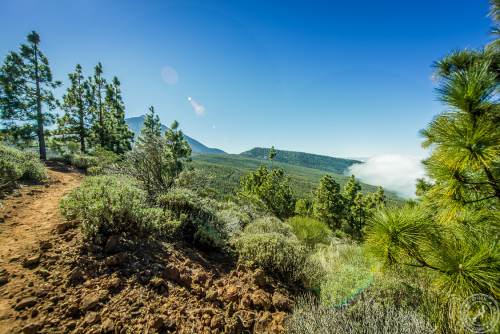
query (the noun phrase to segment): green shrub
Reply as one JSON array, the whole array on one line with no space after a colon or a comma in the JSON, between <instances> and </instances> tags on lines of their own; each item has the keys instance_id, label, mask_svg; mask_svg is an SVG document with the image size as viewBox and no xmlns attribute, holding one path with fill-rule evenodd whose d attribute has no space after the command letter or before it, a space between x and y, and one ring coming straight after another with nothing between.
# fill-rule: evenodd
<instances>
[{"instance_id":1,"label":"green shrub","mask_svg":"<svg viewBox=\"0 0 500 334\"><path fill-rule=\"evenodd\" d=\"M189 189L175 188L158 197L157 201L160 206L171 213L174 220L180 221L180 231L183 238L190 242L192 242L199 246L209 248L221 248L226 245L228 239L224 224L218 217L216 209L217 203L210 199L201 197Z\"/></svg>"},{"instance_id":2,"label":"green shrub","mask_svg":"<svg viewBox=\"0 0 500 334\"><path fill-rule=\"evenodd\" d=\"M319 279L316 284L320 289L319 295L322 303L327 306L340 305L347 303L355 297L364 289L368 287L372 281L375 267L375 262L366 256L362 248L355 244L331 244L330 246L319 248L312 256L312 260L318 264L322 269L324 273Z\"/></svg>"},{"instance_id":3,"label":"green shrub","mask_svg":"<svg viewBox=\"0 0 500 334\"><path fill-rule=\"evenodd\" d=\"M240 234L243 228L249 224L257 214L248 206L241 206L233 202L226 202L219 204L216 214L218 218L222 223L224 227L226 233L230 238Z\"/></svg>"},{"instance_id":4,"label":"green shrub","mask_svg":"<svg viewBox=\"0 0 500 334\"><path fill-rule=\"evenodd\" d=\"M306 247L296 238L292 231L291 227L283 223L276 219L264 218L248 225L239 237L235 239L234 244L239 256L240 261L253 266L259 267L283 280L292 283L301 282L307 287L319 275L317 266L309 260L308 251Z\"/></svg>"},{"instance_id":5,"label":"green shrub","mask_svg":"<svg viewBox=\"0 0 500 334\"><path fill-rule=\"evenodd\" d=\"M310 247L314 247L315 245L320 243L325 244L329 244L332 233L326 224L313 218L296 216L291 218L286 223L291 226L295 235L296 235L298 239Z\"/></svg>"},{"instance_id":6,"label":"green shrub","mask_svg":"<svg viewBox=\"0 0 500 334\"><path fill-rule=\"evenodd\" d=\"M119 160L119 156L113 152L100 147L95 147L92 152L87 153L83 153L72 151L68 152L64 154L64 160L68 163L77 168L83 169L87 171L90 175L96 175L103 174L105 170L111 167Z\"/></svg>"},{"instance_id":7,"label":"green shrub","mask_svg":"<svg viewBox=\"0 0 500 334\"><path fill-rule=\"evenodd\" d=\"M285 224L281 221L275 217L267 216L268 217L263 217L256 220L245 228L245 234L255 234L276 233L284 236L288 238L295 238L292 228L288 225Z\"/></svg>"},{"instance_id":8,"label":"green shrub","mask_svg":"<svg viewBox=\"0 0 500 334\"><path fill-rule=\"evenodd\" d=\"M13 187L18 180L27 180L39 182L46 180L47 176L45 167L36 156L36 155L30 152L25 152L0 144L0 192L10 187Z\"/></svg>"},{"instance_id":9,"label":"green shrub","mask_svg":"<svg viewBox=\"0 0 500 334\"><path fill-rule=\"evenodd\" d=\"M426 321L424 317L417 312L411 309L401 308L397 308L392 305L385 305L379 302L360 300L353 305L346 308L339 309L323 306L310 296L297 299L296 305L292 314L287 320L286 326L287 333L294 334L316 333L321 334L426 334L436 333L434 328Z\"/></svg>"},{"instance_id":10,"label":"green shrub","mask_svg":"<svg viewBox=\"0 0 500 334\"><path fill-rule=\"evenodd\" d=\"M86 154L79 153L75 153L68 156L67 159L70 164L75 167L78 168L86 170L88 168L97 166L98 161L96 157Z\"/></svg>"},{"instance_id":11,"label":"green shrub","mask_svg":"<svg viewBox=\"0 0 500 334\"><path fill-rule=\"evenodd\" d=\"M60 205L63 215L68 219L80 221L83 233L86 237L95 238L101 235L105 235L125 233L134 236L145 236L157 234L162 234L166 218L162 209L156 208L150 208L146 206L146 195L144 191L138 188L134 182L127 178L120 176L91 176L86 178L82 185L63 198Z\"/></svg>"}]
</instances>

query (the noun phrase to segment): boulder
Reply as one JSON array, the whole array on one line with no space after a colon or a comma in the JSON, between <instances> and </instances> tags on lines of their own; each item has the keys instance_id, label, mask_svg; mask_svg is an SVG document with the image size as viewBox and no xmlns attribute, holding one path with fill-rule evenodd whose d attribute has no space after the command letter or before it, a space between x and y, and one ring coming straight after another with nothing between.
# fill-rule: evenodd
<instances>
[{"instance_id":1,"label":"boulder","mask_svg":"<svg viewBox=\"0 0 500 334\"><path fill-rule=\"evenodd\" d=\"M28 324L22 328L22 333L25 334L34 334L38 333L40 329L40 325L39 324L31 323L32 324Z\"/></svg>"},{"instance_id":2,"label":"boulder","mask_svg":"<svg viewBox=\"0 0 500 334\"><path fill-rule=\"evenodd\" d=\"M104 298L101 294L93 292L93 293L88 294L82 299L80 304L80 308L82 311L86 311L96 309L99 305L100 301Z\"/></svg>"},{"instance_id":3,"label":"boulder","mask_svg":"<svg viewBox=\"0 0 500 334\"><path fill-rule=\"evenodd\" d=\"M19 311L33 306L36 305L37 301L37 298L35 297L26 297L22 299L15 305L15 307L14 308Z\"/></svg>"},{"instance_id":4,"label":"boulder","mask_svg":"<svg viewBox=\"0 0 500 334\"><path fill-rule=\"evenodd\" d=\"M41 251L46 251L52 248L52 243L50 241L46 240L43 240L39 242L39 247Z\"/></svg>"},{"instance_id":5,"label":"boulder","mask_svg":"<svg viewBox=\"0 0 500 334\"><path fill-rule=\"evenodd\" d=\"M37 267L40 262L40 254L38 253L34 255L33 255L30 257L24 259L22 264L23 266L23 267L32 269L33 268Z\"/></svg>"},{"instance_id":6,"label":"boulder","mask_svg":"<svg viewBox=\"0 0 500 334\"><path fill-rule=\"evenodd\" d=\"M0 286L4 285L9 282L9 274L6 269L2 268L0 268Z\"/></svg>"}]
</instances>

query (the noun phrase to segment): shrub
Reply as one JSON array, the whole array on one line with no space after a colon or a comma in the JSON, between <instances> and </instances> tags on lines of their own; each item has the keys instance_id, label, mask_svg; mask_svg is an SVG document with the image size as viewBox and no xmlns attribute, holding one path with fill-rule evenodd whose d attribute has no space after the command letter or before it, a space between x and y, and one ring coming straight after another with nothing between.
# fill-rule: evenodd
<instances>
[{"instance_id":1,"label":"shrub","mask_svg":"<svg viewBox=\"0 0 500 334\"><path fill-rule=\"evenodd\" d=\"M332 233L326 224L315 219L307 217L302 217L296 216L291 218L286 223L291 226L295 235L296 235L298 239L310 247L315 247L313 246L320 243L325 244L329 244Z\"/></svg>"},{"instance_id":2,"label":"shrub","mask_svg":"<svg viewBox=\"0 0 500 334\"><path fill-rule=\"evenodd\" d=\"M180 231L185 239L200 246L210 248L220 248L226 245L228 237L223 223L217 215L216 208L216 202L210 199L200 197L189 189L175 188L157 198L159 206L172 213L174 219L180 221Z\"/></svg>"},{"instance_id":3,"label":"shrub","mask_svg":"<svg viewBox=\"0 0 500 334\"><path fill-rule=\"evenodd\" d=\"M283 223L276 219L264 218L248 225L239 237L235 240L234 244L239 256L239 260L250 265L262 268L270 274L274 275L281 279L291 283L301 282L308 287L311 281L314 281L318 275L318 267L313 262L309 261L307 248L296 238L292 231L291 227Z\"/></svg>"},{"instance_id":4,"label":"shrub","mask_svg":"<svg viewBox=\"0 0 500 334\"><path fill-rule=\"evenodd\" d=\"M91 167L93 167L97 166L98 162L97 158L93 156L86 154L79 153L75 153L66 157L66 160L74 167L86 170Z\"/></svg>"},{"instance_id":5,"label":"shrub","mask_svg":"<svg viewBox=\"0 0 500 334\"><path fill-rule=\"evenodd\" d=\"M145 236L156 234L161 234L164 227L165 216L162 209L156 208L150 208L145 205L146 195L144 191L138 188L134 182L122 176L89 176L81 185L62 199L60 204L63 215L68 219L77 220L81 222L82 231L86 237L95 238L101 235L105 235L125 233L130 235Z\"/></svg>"},{"instance_id":6,"label":"shrub","mask_svg":"<svg viewBox=\"0 0 500 334\"><path fill-rule=\"evenodd\" d=\"M10 187L13 187L18 180L27 180L39 182L46 180L47 176L45 167L36 156L34 153L26 152L0 144L0 192Z\"/></svg>"},{"instance_id":7,"label":"shrub","mask_svg":"<svg viewBox=\"0 0 500 334\"><path fill-rule=\"evenodd\" d=\"M320 248L312 255L312 259L322 268L324 275L320 278L316 284L320 289L319 295L322 303L328 306L340 305L348 303L372 282L373 274L373 269L376 263L365 255L363 249L359 246L355 244L331 244L330 246Z\"/></svg>"},{"instance_id":8,"label":"shrub","mask_svg":"<svg viewBox=\"0 0 500 334\"><path fill-rule=\"evenodd\" d=\"M217 217L222 223L224 227L225 231L229 238L233 237L240 234L243 228L249 224L256 215L250 207L237 205L236 203L232 202L226 202L219 205L217 209Z\"/></svg>"},{"instance_id":9,"label":"shrub","mask_svg":"<svg viewBox=\"0 0 500 334\"><path fill-rule=\"evenodd\" d=\"M391 305L385 305L381 303L361 300L349 307L338 309L323 306L310 296L297 299L293 314L288 318L286 323L287 333L294 334L314 333L321 334L416 334L430 334L435 332L431 325L418 313L411 309L397 308Z\"/></svg>"},{"instance_id":10,"label":"shrub","mask_svg":"<svg viewBox=\"0 0 500 334\"><path fill-rule=\"evenodd\" d=\"M276 233L284 236L288 238L295 238L292 228L288 225L285 224L281 221L275 217L267 216L268 217L263 217L256 220L245 228L245 234L255 234Z\"/></svg>"}]
</instances>

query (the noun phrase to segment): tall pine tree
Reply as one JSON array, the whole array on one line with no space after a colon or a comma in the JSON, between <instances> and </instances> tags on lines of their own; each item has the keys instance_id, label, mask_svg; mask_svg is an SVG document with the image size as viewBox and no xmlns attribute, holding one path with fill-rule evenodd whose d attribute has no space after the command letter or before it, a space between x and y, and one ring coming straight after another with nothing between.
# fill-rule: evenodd
<instances>
[{"instance_id":1,"label":"tall pine tree","mask_svg":"<svg viewBox=\"0 0 500 334\"><path fill-rule=\"evenodd\" d=\"M15 52L8 54L0 70L0 116L8 134L18 140L29 141L37 137L40 159L46 160L45 126L51 124L56 117L50 111L56 107L55 98L52 90L61 84L55 80L54 82L47 57L40 51L40 36L33 30L27 37L27 43L21 45L19 53Z\"/></svg>"},{"instance_id":2,"label":"tall pine tree","mask_svg":"<svg viewBox=\"0 0 500 334\"><path fill-rule=\"evenodd\" d=\"M321 178L319 185L314 194L313 205L313 215L318 219L328 224L332 229L336 229L340 228L344 209L343 199L340 192L340 185L330 175L326 175Z\"/></svg>"},{"instance_id":3,"label":"tall pine tree","mask_svg":"<svg viewBox=\"0 0 500 334\"><path fill-rule=\"evenodd\" d=\"M106 86L105 109L105 131L107 140L103 146L117 153L123 153L131 149L131 145L134 135L132 131L129 128L125 121L125 107L121 93L120 82L117 77L113 77L112 83Z\"/></svg>"},{"instance_id":4,"label":"tall pine tree","mask_svg":"<svg viewBox=\"0 0 500 334\"><path fill-rule=\"evenodd\" d=\"M88 97L92 118L92 122L91 137L94 144L105 147L107 139L106 137L105 122L105 110L104 108L106 92L106 81L103 75L103 68L100 62L94 67L94 74L89 78Z\"/></svg>"},{"instance_id":5,"label":"tall pine tree","mask_svg":"<svg viewBox=\"0 0 500 334\"><path fill-rule=\"evenodd\" d=\"M77 64L74 72L68 75L71 83L62 99L62 107L64 114L58 121L58 133L68 140L78 142L80 145L81 152L85 153L87 148L87 144L91 123L91 117L89 107L89 99L87 98L88 84L82 73L82 66Z\"/></svg>"},{"instance_id":6,"label":"tall pine tree","mask_svg":"<svg viewBox=\"0 0 500 334\"><path fill-rule=\"evenodd\" d=\"M152 138L157 138L161 137L161 125L159 117L155 112L154 107L150 105L149 110L144 119L143 127L141 129L141 133L138 139L138 142L145 142Z\"/></svg>"}]
</instances>

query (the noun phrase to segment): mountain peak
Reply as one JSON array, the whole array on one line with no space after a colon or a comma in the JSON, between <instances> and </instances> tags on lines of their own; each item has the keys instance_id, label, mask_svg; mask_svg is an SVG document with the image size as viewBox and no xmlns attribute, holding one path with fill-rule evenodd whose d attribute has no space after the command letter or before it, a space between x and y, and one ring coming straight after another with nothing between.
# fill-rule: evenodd
<instances>
[{"instance_id":1,"label":"mountain peak","mask_svg":"<svg viewBox=\"0 0 500 334\"><path fill-rule=\"evenodd\" d=\"M185 134L183 135L191 148L193 153L216 154L226 154L226 152L216 148L212 148L208 147L195 139ZM133 131L136 138L139 136L142 127L144 123L145 115L136 116L127 118L125 120L131 131ZM161 123L161 130L163 134L167 129L169 128Z\"/></svg>"}]
</instances>

